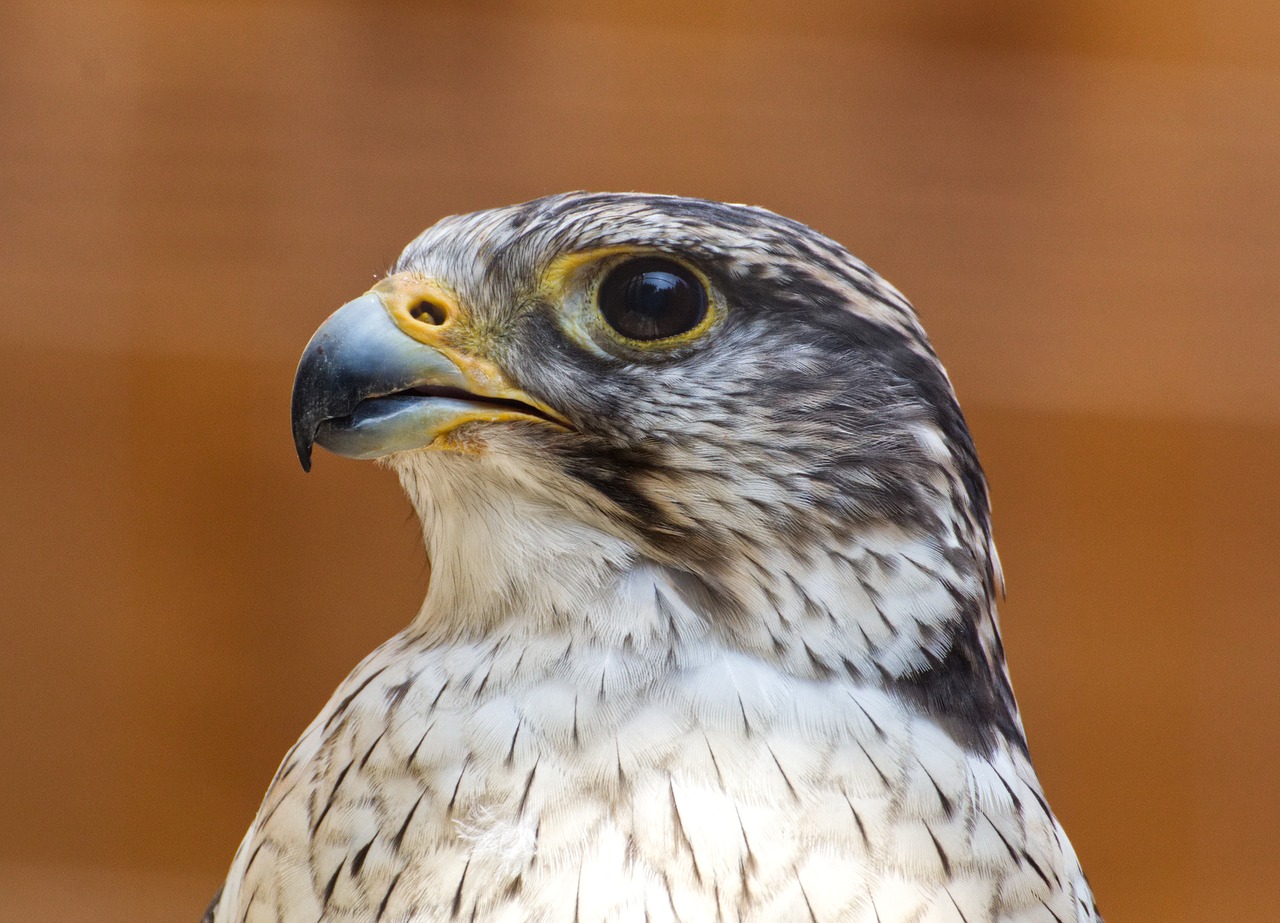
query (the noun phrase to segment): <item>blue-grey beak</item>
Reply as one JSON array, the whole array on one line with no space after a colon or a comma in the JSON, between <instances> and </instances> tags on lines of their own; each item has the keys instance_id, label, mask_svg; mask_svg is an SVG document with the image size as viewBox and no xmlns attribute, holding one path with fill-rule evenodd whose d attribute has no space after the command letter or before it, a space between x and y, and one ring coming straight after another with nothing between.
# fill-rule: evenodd
<instances>
[{"instance_id":1,"label":"blue-grey beak","mask_svg":"<svg viewBox=\"0 0 1280 923\"><path fill-rule=\"evenodd\" d=\"M367 459L427 446L442 434L466 422L527 420L564 425L555 413L510 384L502 372L485 360L457 356L452 350L432 346L405 333L390 313L383 297L398 297L391 286L383 285L345 305L328 318L311 338L300 359L292 394L292 429L296 450L304 471L310 471L313 443L346 457ZM423 338L430 338L438 327L423 323Z\"/></svg>"}]
</instances>

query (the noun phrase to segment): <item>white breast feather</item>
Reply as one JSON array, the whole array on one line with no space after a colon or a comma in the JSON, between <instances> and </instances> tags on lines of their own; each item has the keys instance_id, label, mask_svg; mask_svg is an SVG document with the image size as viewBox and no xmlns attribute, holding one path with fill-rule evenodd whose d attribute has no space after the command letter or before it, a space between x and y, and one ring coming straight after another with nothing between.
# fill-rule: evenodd
<instances>
[{"instance_id":1,"label":"white breast feather","mask_svg":"<svg viewBox=\"0 0 1280 923\"><path fill-rule=\"evenodd\" d=\"M1006 747L979 757L887 693L840 675L809 681L723 643L714 624L692 609L656 567L634 563L618 540L520 505L519 493L480 503L481 483L449 499L453 514L427 522L427 529L449 530L452 555L437 556L430 595L419 620L357 667L287 758L234 862L217 921L408 921L786 921L1064 921L1078 918L1073 887L1084 888L1076 860L1054 819L1039 806L1037 782L1024 756ZM945 604L923 570L907 564L851 582L848 571L824 562L804 577L819 606L853 592L879 662L895 673L916 665L910 644ZM902 546L899 535L845 550L851 558ZM922 544L906 552L926 568L943 566L937 550ZM442 634L449 618L483 624L485 632ZM527 524L528 535L510 538L513 523ZM583 546L598 550L584 566Z\"/></svg>"}]
</instances>

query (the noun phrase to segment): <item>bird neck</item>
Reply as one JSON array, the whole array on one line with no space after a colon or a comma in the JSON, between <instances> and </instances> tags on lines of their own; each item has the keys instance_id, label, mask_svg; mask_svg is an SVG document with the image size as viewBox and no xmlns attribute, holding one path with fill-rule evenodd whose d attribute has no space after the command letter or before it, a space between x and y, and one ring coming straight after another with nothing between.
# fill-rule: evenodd
<instances>
[{"instance_id":1,"label":"bird neck","mask_svg":"<svg viewBox=\"0 0 1280 923\"><path fill-rule=\"evenodd\" d=\"M413 627L426 638L436 640L481 640L497 632L508 633L513 622L533 631L545 628L549 619L563 619L604 595L637 558L634 547L538 492L525 489L488 465L437 459L428 453L396 467L403 485L418 514L431 570L428 592Z\"/></svg>"},{"instance_id":2,"label":"bird neck","mask_svg":"<svg viewBox=\"0 0 1280 923\"><path fill-rule=\"evenodd\" d=\"M715 613L713 622L730 627L736 646L759 657L772 659L789 672L808 679L847 678L858 685L883 688L933 718L973 749L989 750L1001 740L1025 750L1022 728L1005 666L993 594L996 568L982 548L944 544L935 534L913 534L894 526L869 527L820 553L799 556L782 547L721 576L716 585L695 588L700 611Z\"/></svg>"},{"instance_id":3,"label":"bird neck","mask_svg":"<svg viewBox=\"0 0 1280 923\"><path fill-rule=\"evenodd\" d=\"M403 483L421 518L432 570L429 592L408 634L421 646L555 637L601 649L621 649L661 670L692 668L716 651L747 656L802 681L836 680L885 690L931 716L969 746L987 750L1001 739L1022 748L1022 730L1005 669L993 598L996 569L988 545L957 540L964 530L944 521L942 530L925 532L886 523L832 533L827 541L757 544L710 567L684 568L679 560L663 559L542 492L496 481L479 466L464 478L455 471L400 471Z\"/></svg>"}]
</instances>

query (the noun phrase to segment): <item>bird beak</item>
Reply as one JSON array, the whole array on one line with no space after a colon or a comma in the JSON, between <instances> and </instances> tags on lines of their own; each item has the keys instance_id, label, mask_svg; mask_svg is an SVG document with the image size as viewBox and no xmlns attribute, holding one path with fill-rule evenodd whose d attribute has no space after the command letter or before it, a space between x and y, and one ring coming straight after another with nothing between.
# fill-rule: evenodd
<instances>
[{"instance_id":1,"label":"bird beak","mask_svg":"<svg viewBox=\"0 0 1280 923\"><path fill-rule=\"evenodd\" d=\"M310 340L299 362L292 394L292 432L303 471L310 471L313 442L348 458L369 459L426 446L465 422L526 420L568 428L565 420L513 385L506 374L492 362L462 353L451 346L462 320L455 303L435 287L413 276L390 276L371 291L340 308L325 321Z\"/></svg>"}]
</instances>

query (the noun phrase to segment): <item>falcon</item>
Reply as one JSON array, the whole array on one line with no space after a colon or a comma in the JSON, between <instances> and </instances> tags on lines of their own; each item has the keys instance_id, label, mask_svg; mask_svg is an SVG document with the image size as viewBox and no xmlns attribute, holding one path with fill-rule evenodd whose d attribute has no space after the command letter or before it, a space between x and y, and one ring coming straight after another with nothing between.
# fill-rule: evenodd
<instances>
[{"instance_id":1,"label":"falcon","mask_svg":"<svg viewBox=\"0 0 1280 923\"><path fill-rule=\"evenodd\" d=\"M656 195L573 193L442 220L408 245L387 277L329 317L306 346L295 380L291 420L299 458L309 470L313 445L392 467L418 514L432 573L426 599L410 624L360 663L284 759L205 919L219 923L437 923L703 923L937 923L1076 923L1100 919L1074 851L1040 790L1008 678L994 603L1003 581L992 540L986 483L949 380L907 300L841 246L804 225L759 208Z\"/></svg>"}]
</instances>

